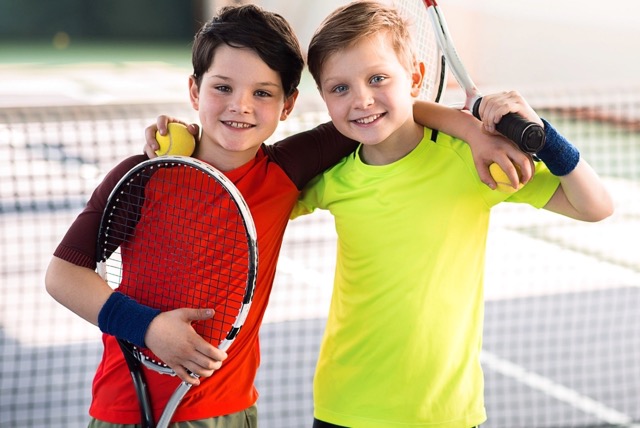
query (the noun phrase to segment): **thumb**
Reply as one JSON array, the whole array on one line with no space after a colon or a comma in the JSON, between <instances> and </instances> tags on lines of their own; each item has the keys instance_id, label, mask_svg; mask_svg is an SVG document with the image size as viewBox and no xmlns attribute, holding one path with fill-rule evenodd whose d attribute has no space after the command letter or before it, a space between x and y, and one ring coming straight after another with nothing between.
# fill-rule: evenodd
<instances>
[{"instance_id":1,"label":"thumb","mask_svg":"<svg viewBox=\"0 0 640 428\"><path fill-rule=\"evenodd\" d=\"M489 165L484 162L475 162L477 172L481 181L491 189L493 190L496 188L497 184L491 175L489 171Z\"/></svg>"},{"instance_id":2,"label":"thumb","mask_svg":"<svg viewBox=\"0 0 640 428\"><path fill-rule=\"evenodd\" d=\"M190 124L186 126L188 130L195 138L199 137L199 126L196 124Z\"/></svg>"},{"instance_id":3,"label":"thumb","mask_svg":"<svg viewBox=\"0 0 640 428\"><path fill-rule=\"evenodd\" d=\"M196 309L186 309L186 316L188 320L193 321L204 320L212 318L215 312L213 309L205 308L200 308Z\"/></svg>"}]
</instances>

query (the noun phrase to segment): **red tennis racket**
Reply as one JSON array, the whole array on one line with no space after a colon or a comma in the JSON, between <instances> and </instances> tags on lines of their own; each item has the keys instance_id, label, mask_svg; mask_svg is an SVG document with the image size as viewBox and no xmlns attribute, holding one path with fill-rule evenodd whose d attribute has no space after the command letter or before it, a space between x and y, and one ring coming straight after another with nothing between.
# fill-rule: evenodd
<instances>
[{"instance_id":1,"label":"red tennis racket","mask_svg":"<svg viewBox=\"0 0 640 428\"><path fill-rule=\"evenodd\" d=\"M118 291L147 306L165 311L181 308L214 308L214 319L196 322L193 329L205 339L222 350L228 349L235 339L247 316L253 295L257 272L256 230L249 210L239 191L223 174L207 164L191 158L177 156L156 158L141 163L129 171L119 182L110 195L101 222L98 241L98 273ZM148 350L118 339L130 371L139 400L143 427L167 427L175 410L192 385L182 382L172 395L156 425L142 367L164 374L175 375L174 371Z\"/></svg>"}]
</instances>

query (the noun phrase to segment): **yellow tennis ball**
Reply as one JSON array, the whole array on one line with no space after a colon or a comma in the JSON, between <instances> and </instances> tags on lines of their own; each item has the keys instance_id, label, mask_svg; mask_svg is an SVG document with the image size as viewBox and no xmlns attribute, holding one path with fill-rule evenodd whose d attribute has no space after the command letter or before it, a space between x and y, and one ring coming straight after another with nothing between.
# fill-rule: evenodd
<instances>
[{"instance_id":1,"label":"yellow tennis ball","mask_svg":"<svg viewBox=\"0 0 640 428\"><path fill-rule=\"evenodd\" d=\"M195 140L194 135L190 134L186 126L182 124L173 122L168 124L168 130L167 135L162 135L158 132L156 132L156 139L161 147L156 152L157 156L171 155L191 156L195 149Z\"/></svg>"},{"instance_id":2,"label":"yellow tennis ball","mask_svg":"<svg viewBox=\"0 0 640 428\"><path fill-rule=\"evenodd\" d=\"M497 183L497 187L498 188L494 189L504 193L510 194L515 192L520 189L524 185L520 182L517 189L513 187L509 179L506 174L497 163L492 163L489 167L490 174ZM516 166L518 173L519 178L521 181L521 176L520 171Z\"/></svg>"}]
</instances>

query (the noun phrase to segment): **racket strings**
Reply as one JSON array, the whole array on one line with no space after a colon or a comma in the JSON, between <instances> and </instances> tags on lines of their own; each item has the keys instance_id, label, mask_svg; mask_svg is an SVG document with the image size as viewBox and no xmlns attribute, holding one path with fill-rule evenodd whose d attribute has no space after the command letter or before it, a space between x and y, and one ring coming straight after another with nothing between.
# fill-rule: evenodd
<instances>
[{"instance_id":1,"label":"racket strings","mask_svg":"<svg viewBox=\"0 0 640 428\"><path fill-rule=\"evenodd\" d=\"M443 91L446 77L443 57L438 46L436 37L432 28L432 24L424 6L422 1L412 0L394 0L394 5L405 19L407 19L411 26L410 30L417 59L423 62L425 67L425 71L420 94L420 99L438 102Z\"/></svg>"},{"instance_id":2,"label":"racket strings","mask_svg":"<svg viewBox=\"0 0 640 428\"><path fill-rule=\"evenodd\" d=\"M215 312L213 319L194 323L195 330L206 339L216 345L228 337L235 324L246 297L251 255L243 216L232 196L217 180L201 170L185 165L178 164L142 170L124 185L120 194L110 207L101 257L106 257L107 281L120 291L143 304L165 311L181 308L212 308ZM147 359L158 360L146 350L141 350Z\"/></svg>"}]
</instances>

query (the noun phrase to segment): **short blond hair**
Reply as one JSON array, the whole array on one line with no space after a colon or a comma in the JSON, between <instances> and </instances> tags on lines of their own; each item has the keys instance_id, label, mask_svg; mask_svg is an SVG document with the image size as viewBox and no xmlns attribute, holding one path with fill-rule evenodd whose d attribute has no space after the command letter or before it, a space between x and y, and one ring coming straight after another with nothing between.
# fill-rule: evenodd
<instances>
[{"instance_id":1,"label":"short blond hair","mask_svg":"<svg viewBox=\"0 0 640 428\"><path fill-rule=\"evenodd\" d=\"M409 70L415 63L415 54L408 21L394 8L381 2L373 0L363 0L350 3L335 10L322 22L312 37L308 51L308 64L309 70L319 88L323 68L328 58L339 51L352 46L362 40L384 32L388 34L393 48L401 63Z\"/></svg>"}]
</instances>

